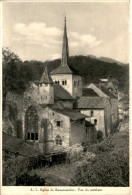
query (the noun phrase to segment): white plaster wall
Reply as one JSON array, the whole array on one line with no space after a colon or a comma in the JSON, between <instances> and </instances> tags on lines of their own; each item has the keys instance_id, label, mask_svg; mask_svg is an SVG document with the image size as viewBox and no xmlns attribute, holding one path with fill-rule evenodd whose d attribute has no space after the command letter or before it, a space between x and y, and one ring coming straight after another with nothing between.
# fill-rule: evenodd
<instances>
[{"instance_id":1,"label":"white plaster wall","mask_svg":"<svg viewBox=\"0 0 132 195\"><path fill-rule=\"evenodd\" d=\"M73 81L72 79L73 91L73 97L81 97L82 95L82 77L78 75L73 75L73 79L72 77ZM78 82L79 80L79 85L74 85L74 81Z\"/></svg>"},{"instance_id":2,"label":"white plaster wall","mask_svg":"<svg viewBox=\"0 0 132 195\"><path fill-rule=\"evenodd\" d=\"M103 109L101 110L89 109L85 109L87 110L81 110L81 114L82 113L88 116L89 117L85 119L87 120L94 124L94 119L97 119L97 125L95 126L96 128L96 130L101 130L105 136L105 127L104 114L104 110ZM93 111L93 117L91 117L91 111Z\"/></svg>"},{"instance_id":3,"label":"white plaster wall","mask_svg":"<svg viewBox=\"0 0 132 195\"><path fill-rule=\"evenodd\" d=\"M46 86L43 82L41 87L40 85L39 88L39 93L40 103L41 103L44 104L42 103L47 104L53 104L54 102L54 87L49 84Z\"/></svg>"},{"instance_id":4,"label":"white plaster wall","mask_svg":"<svg viewBox=\"0 0 132 195\"><path fill-rule=\"evenodd\" d=\"M79 120L71 122L70 138L70 146L77 143L81 144L82 143L86 141L86 137L85 124L85 119L83 119L81 124L81 120Z\"/></svg>"}]
</instances>

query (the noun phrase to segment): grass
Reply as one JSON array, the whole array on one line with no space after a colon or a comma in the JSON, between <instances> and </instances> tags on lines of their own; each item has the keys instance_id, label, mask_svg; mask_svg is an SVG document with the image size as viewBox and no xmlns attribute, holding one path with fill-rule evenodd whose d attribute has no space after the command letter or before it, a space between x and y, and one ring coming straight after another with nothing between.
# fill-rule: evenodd
<instances>
[{"instance_id":1,"label":"grass","mask_svg":"<svg viewBox=\"0 0 132 195\"><path fill-rule=\"evenodd\" d=\"M71 164L64 164L54 165L50 167L44 167L40 169L36 169L31 171L30 173L31 175L36 174L40 176L41 178L45 178L46 182L46 185L51 186L65 186L63 185L67 186L71 185L71 180L73 177L75 173L76 168L75 165L70 163Z\"/></svg>"}]
</instances>

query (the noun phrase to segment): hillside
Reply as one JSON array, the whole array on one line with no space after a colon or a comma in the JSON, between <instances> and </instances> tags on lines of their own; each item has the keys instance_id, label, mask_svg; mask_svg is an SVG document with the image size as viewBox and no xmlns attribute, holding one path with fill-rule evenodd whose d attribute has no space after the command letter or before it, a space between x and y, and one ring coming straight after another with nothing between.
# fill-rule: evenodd
<instances>
[{"instance_id":1,"label":"hillside","mask_svg":"<svg viewBox=\"0 0 132 195\"><path fill-rule=\"evenodd\" d=\"M45 179L48 186L113 186L115 187L120 186L125 187L129 185L129 149L128 151L129 145L129 135L128 130L116 133L112 136L98 144L89 146L84 153L79 150L72 151L71 155L71 159L72 159L70 163L65 162L65 163L39 168L33 170L29 173L32 175L36 174L40 177Z\"/></svg>"},{"instance_id":2,"label":"hillside","mask_svg":"<svg viewBox=\"0 0 132 195\"><path fill-rule=\"evenodd\" d=\"M120 65L115 62L114 63L110 62L106 62L99 60L99 59L88 56L71 56L69 62L70 60L69 66L77 72L81 74L83 77L83 83L86 84L93 82L98 82L100 78L106 78L110 75L119 81L119 88L121 91L129 88L129 66L124 65ZM56 68L61 64L61 60L59 59L55 59L57 60L43 62L39 61L25 61L24 64L29 67L32 73L32 80L36 80L40 79L41 75L43 72L45 66L47 65L49 72Z\"/></svg>"}]
</instances>

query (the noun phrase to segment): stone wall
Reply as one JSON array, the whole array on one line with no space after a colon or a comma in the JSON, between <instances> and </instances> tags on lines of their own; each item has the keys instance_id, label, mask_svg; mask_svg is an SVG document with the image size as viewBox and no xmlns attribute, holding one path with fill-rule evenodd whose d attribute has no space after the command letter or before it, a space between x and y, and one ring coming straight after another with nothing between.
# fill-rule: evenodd
<instances>
[{"instance_id":1,"label":"stone wall","mask_svg":"<svg viewBox=\"0 0 132 195\"><path fill-rule=\"evenodd\" d=\"M113 124L119 119L118 106L118 99L111 99L112 109L112 124Z\"/></svg>"},{"instance_id":2,"label":"stone wall","mask_svg":"<svg viewBox=\"0 0 132 195\"><path fill-rule=\"evenodd\" d=\"M68 117L57 112L53 110L49 109L49 119L52 125L53 129L53 138L54 146L54 150L60 150L65 149L69 147L69 137L70 125L70 121L69 117ZM57 136L61 136L60 137L62 141L62 145L57 145L56 142L56 138ZM60 121L61 122L60 126L57 126L57 121Z\"/></svg>"},{"instance_id":3,"label":"stone wall","mask_svg":"<svg viewBox=\"0 0 132 195\"><path fill-rule=\"evenodd\" d=\"M85 120L83 119L84 120L71 121L71 125L70 136L70 146L77 143L81 143L79 144L86 142L86 137L85 124Z\"/></svg>"},{"instance_id":4,"label":"stone wall","mask_svg":"<svg viewBox=\"0 0 132 195\"><path fill-rule=\"evenodd\" d=\"M112 110L111 103L109 98L106 98L104 99L105 103L104 113L105 123L105 128L106 136L110 135L112 132Z\"/></svg>"}]
</instances>

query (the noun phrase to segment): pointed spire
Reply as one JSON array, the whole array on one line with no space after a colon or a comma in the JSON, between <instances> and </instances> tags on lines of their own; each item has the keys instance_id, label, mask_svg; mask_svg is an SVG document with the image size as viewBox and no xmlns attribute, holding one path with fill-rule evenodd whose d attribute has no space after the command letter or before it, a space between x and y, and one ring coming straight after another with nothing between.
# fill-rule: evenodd
<instances>
[{"instance_id":1,"label":"pointed spire","mask_svg":"<svg viewBox=\"0 0 132 195\"><path fill-rule=\"evenodd\" d=\"M44 71L42 75L39 83L52 84L53 84L53 81L51 77L48 73L47 66L46 66Z\"/></svg>"},{"instance_id":2,"label":"pointed spire","mask_svg":"<svg viewBox=\"0 0 132 195\"><path fill-rule=\"evenodd\" d=\"M66 22L66 17L65 15L64 22L64 31L63 40L62 55L61 65L64 66L68 65L69 58L69 54L68 41L67 35Z\"/></svg>"}]
</instances>

